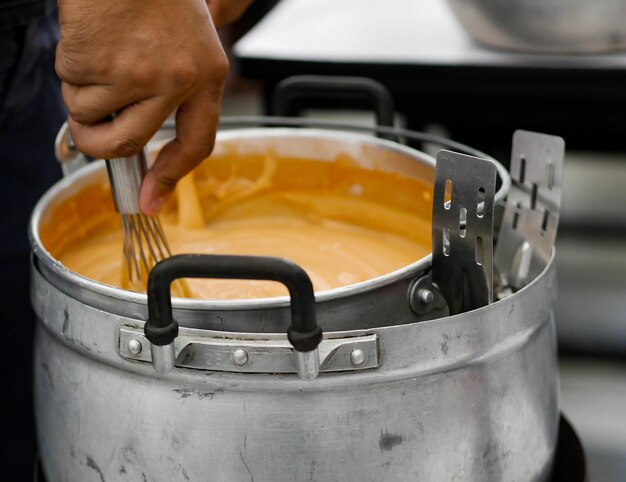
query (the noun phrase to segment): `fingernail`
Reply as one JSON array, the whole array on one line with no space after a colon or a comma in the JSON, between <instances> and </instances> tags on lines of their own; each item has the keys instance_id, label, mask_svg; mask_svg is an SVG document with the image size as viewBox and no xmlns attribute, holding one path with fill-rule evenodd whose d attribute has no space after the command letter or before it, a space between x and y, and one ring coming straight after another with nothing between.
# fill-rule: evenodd
<instances>
[{"instance_id":1,"label":"fingernail","mask_svg":"<svg viewBox=\"0 0 626 482\"><path fill-rule=\"evenodd\" d=\"M165 200L163 197L159 197L151 202L150 206L151 210L155 213L159 213L162 210Z\"/></svg>"}]
</instances>

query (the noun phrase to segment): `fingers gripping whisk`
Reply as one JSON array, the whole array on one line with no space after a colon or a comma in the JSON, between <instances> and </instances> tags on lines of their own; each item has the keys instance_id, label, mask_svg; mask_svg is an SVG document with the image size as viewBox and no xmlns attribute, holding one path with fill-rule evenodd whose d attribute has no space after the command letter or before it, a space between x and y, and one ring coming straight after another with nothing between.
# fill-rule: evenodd
<instances>
[{"instance_id":1,"label":"fingers gripping whisk","mask_svg":"<svg viewBox=\"0 0 626 482\"><path fill-rule=\"evenodd\" d=\"M145 147L137 156L113 159L106 161L116 211L121 215L123 234L123 246L124 262L130 288L145 288L147 284L148 273L157 262L172 255L159 219L142 213L139 204L139 195L141 183L147 170L147 155Z\"/></svg>"}]
</instances>

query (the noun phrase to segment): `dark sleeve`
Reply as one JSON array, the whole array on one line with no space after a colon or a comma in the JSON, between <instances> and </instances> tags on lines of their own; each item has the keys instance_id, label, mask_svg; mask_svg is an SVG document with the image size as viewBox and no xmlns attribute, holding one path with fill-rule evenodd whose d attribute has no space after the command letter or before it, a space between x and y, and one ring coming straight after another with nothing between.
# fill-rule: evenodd
<instances>
[{"instance_id":1,"label":"dark sleeve","mask_svg":"<svg viewBox=\"0 0 626 482\"><path fill-rule=\"evenodd\" d=\"M21 26L37 18L41 18L50 14L56 9L56 0L0 0L0 30L4 30Z\"/></svg>"}]
</instances>

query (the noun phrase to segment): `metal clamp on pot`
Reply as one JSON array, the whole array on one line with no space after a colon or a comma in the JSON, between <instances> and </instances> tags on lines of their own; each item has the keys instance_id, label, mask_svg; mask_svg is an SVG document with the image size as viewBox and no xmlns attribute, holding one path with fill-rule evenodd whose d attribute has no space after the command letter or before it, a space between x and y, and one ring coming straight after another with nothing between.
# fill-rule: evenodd
<instances>
[{"instance_id":1,"label":"metal clamp on pot","mask_svg":"<svg viewBox=\"0 0 626 482\"><path fill-rule=\"evenodd\" d=\"M317 324L315 314L315 301L312 283L309 277L303 269L288 260L270 257L249 256L195 255L188 254L173 256L158 263L150 273L148 281L148 320L144 327L145 336L151 343L152 362L156 372L160 374L166 374L173 368L176 360L174 345L174 341L178 335L178 324L172 317L171 295L170 288L173 281L182 278L205 278L270 280L280 282L288 288L291 301L291 324L287 333L288 339L295 351L295 364L299 377L306 380L314 379L318 376L320 367L318 347L322 339L322 330Z\"/></svg>"},{"instance_id":2,"label":"metal clamp on pot","mask_svg":"<svg viewBox=\"0 0 626 482\"><path fill-rule=\"evenodd\" d=\"M490 304L493 300L493 243L494 208L496 188L496 165L488 160L449 151L441 150L437 157L433 204L432 241L433 252L432 271L433 281L438 286L447 302L452 315L475 309Z\"/></svg>"}]
</instances>

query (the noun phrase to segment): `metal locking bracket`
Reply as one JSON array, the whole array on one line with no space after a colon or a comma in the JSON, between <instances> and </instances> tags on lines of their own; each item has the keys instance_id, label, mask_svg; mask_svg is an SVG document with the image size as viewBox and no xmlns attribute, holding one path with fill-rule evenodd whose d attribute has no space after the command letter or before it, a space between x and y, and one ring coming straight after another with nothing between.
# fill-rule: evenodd
<instances>
[{"instance_id":1,"label":"metal locking bracket","mask_svg":"<svg viewBox=\"0 0 626 482\"><path fill-rule=\"evenodd\" d=\"M176 367L226 372L251 373L298 373L294 358L294 348L283 335L247 334L209 331L181 327L174 343L175 363ZM339 334L326 333L318 347L320 362L320 372L331 372L365 370L379 367L378 335L374 334L352 337L346 337ZM150 344L144 334L143 322L133 326L125 325L120 328L119 346L120 354L123 358L152 363Z\"/></svg>"},{"instance_id":2,"label":"metal locking bracket","mask_svg":"<svg viewBox=\"0 0 626 482\"><path fill-rule=\"evenodd\" d=\"M451 315L475 309L491 303L493 299L493 230L497 167L492 161L449 151L441 150L437 156L433 203L432 234L432 279L447 302Z\"/></svg>"},{"instance_id":3,"label":"metal locking bracket","mask_svg":"<svg viewBox=\"0 0 626 482\"><path fill-rule=\"evenodd\" d=\"M514 133L510 171L512 180L495 254L495 263L500 275L496 279L500 291L518 290L536 278L543 270L549 261L554 244L558 226L562 186L565 142L560 137L519 130Z\"/></svg>"},{"instance_id":4,"label":"metal locking bracket","mask_svg":"<svg viewBox=\"0 0 626 482\"><path fill-rule=\"evenodd\" d=\"M447 303L439 289L432 281L432 271L411 282L408 292L408 299L411 310L420 317L420 321L422 321L444 317L450 315L449 309Z\"/></svg>"}]
</instances>

